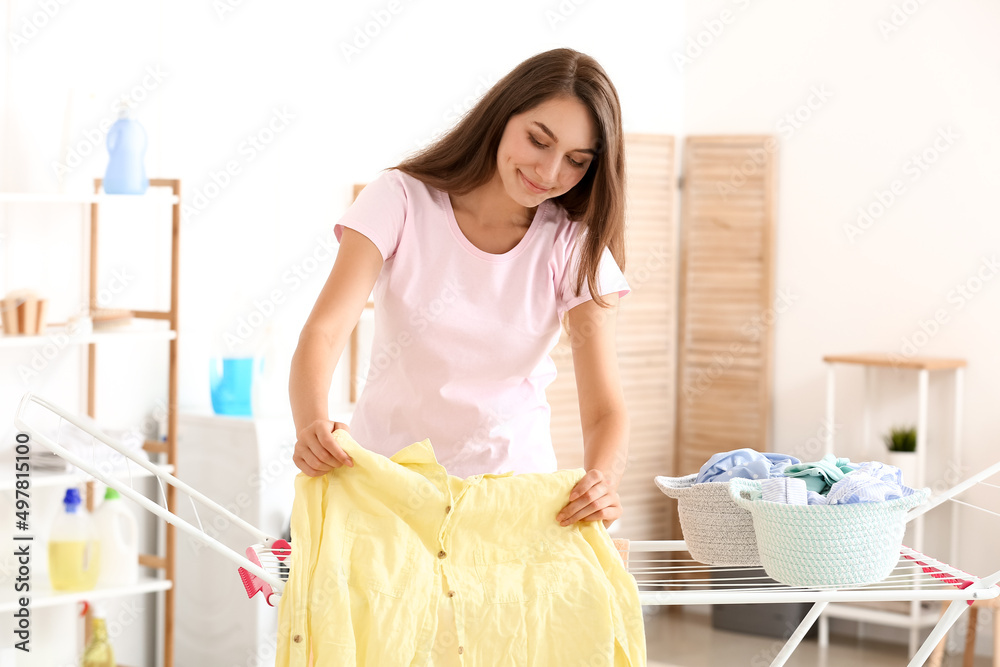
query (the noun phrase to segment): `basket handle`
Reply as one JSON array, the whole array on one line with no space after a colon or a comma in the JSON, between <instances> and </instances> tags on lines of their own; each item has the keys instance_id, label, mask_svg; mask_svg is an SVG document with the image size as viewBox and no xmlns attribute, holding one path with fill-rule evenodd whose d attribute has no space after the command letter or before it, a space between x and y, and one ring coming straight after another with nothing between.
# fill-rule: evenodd
<instances>
[{"instance_id":1,"label":"basket handle","mask_svg":"<svg viewBox=\"0 0 1000 667\"><path fill-rule=\"evenodd\" d=\"M697 478L698 474L691 474L686 476L677 478L662 476L654 476L654 484L666 495L672 498L679 499L684 492L691 488Z\"/></svg>"},{"instance_id":2,"label":"basket handle","mask_svg":"<svg viewBox=\"0 0 1000 667\"><path fill-rule=\"evenodd\" d=\"M925 503L929 498L932 490L928 487L923 487L925 488L915 490L915 493L898 500L901 510L908 511Z\"/></svg>"},{"instance_id":3,"label":"basket handle","mask_svg":"<svg viewBox=\"0 0 1000 667\"><path fill-rule=\"evenodd\" d=\"M729 491L735 503L742 508L749 510L754 501L759 500L762 496L760 481L743 478L734 478L729 481Z\"/></svg>"}]
</instances>

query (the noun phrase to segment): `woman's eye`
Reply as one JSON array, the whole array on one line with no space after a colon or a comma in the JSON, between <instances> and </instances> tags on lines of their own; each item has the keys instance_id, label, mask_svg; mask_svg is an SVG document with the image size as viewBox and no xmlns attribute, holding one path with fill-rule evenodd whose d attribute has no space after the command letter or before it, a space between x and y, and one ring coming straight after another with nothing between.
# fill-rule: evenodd
<instances>
[{"instance_id":1,"label":"woman's eye","mask_svg":"<svg viewBox=\"0 0 1000 667\"><path fill-rule=\"evenodd\" d=\"M528 134L529 138L534 145L541 148L545 148L546 146L535 139L534 135ZM567 157L567 161L568 160L572 166L579 168L583 167L585 163L577 162L571 158Z\"/></svg>"}]
</instances>

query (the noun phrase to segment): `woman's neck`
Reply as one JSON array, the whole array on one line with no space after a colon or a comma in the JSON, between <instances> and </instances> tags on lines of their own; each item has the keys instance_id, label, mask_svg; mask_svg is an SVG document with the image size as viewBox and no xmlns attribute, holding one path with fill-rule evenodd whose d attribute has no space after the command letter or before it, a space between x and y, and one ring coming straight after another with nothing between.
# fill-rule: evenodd
<instances>
[{"instance_id":1,"label":"woman's neck","mask_svg":"<svg viewBox=\"0 0 1000 667\"><path fill-rule=\"evenodd\" d=\"M496 172L491 180L465 195L451 195L452 206L485 227L502 228L522 228L529 227L538 208L525 208L508 195L498 172Z\"/></svg>"}]
</instances>

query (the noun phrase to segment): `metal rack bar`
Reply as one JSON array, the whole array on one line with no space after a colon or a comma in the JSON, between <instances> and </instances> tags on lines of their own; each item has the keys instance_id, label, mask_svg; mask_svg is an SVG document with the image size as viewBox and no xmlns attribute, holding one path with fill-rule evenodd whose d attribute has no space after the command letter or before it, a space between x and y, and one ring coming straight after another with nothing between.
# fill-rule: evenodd
<instances>
[{"instance_id":1,"label":"metal rack bar","mask_svg":"<svg viewBox=\"0 0 1000 667\"><path fill-rule=\"evenodd\" d=\"M83 459L37 430L25 420L25 414L30 403L35 403L51 411L104 444L123 455L126 459L144 468L158 479L188 494L268 545L276 539L268 535L227 509L175 477L145 460L135 457L132 452L115 442L113 438L90 426L67 411L28 391L23 395L14 418L15 426L30 435L47 448L154 514L180 529L193 538L200 541L218 553L257 575L272 586L282 587L283 582L257 565L167 509L134 490L131 485L102 471L94 464Z\"/></svg>"}]
</instances>

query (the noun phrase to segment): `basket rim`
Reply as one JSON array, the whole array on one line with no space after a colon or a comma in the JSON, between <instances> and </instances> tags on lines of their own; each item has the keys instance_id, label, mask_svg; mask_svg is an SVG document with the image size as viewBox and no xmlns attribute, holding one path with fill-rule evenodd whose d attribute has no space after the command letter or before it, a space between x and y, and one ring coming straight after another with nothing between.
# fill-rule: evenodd
<instances>
[{"instance_id":1,"label":"basket rim","mask_svg":"<svg viewBox=\"0 0 1000 667\"><path fill-rule=\"evenodd\" d=\"M694 480L698 477L696 473L680 477L654 476L653 480L655 485L665 494L670 495L669 491L677 491L689 489L694 485Z\"/></svg>"},{"instance_id":2,"label":"basket rim","mask_svg":"<svg viewBox=\"0 0 1000 667\"><path fill-rule=\"evenodd\" d=\"M752 482L759 481L746 478L733 478L725 481L695 482L699 473L692 474L680 477L654 476L654 483L663 493L672 498L681 498L689 492L699 489L708 492L717 493L723 488L728 490L732 479L745 479Z\"/></svg>"},{"instance_id":3,"label":"basket rim","mask_svg":"<svg viewBox=\"0 0 1000 667\"><path fill-rule=\"evenodd\" d=\"M900 509L909 510L922 504L929 499L931 492L930 487L914 489L914 493L903 497L884 501L811 505L792 504L765 500L759 497L751 499L741 498L740 493L741 488L748 490L754 489L759 490L760 486L760 481L741 478L732 480L738 483L730 485L730 491L734 501L751 511L764 505L771 509L781 508L781 512L789 514L840 514L882 512Z\"/></svg>"}]
</instances>

